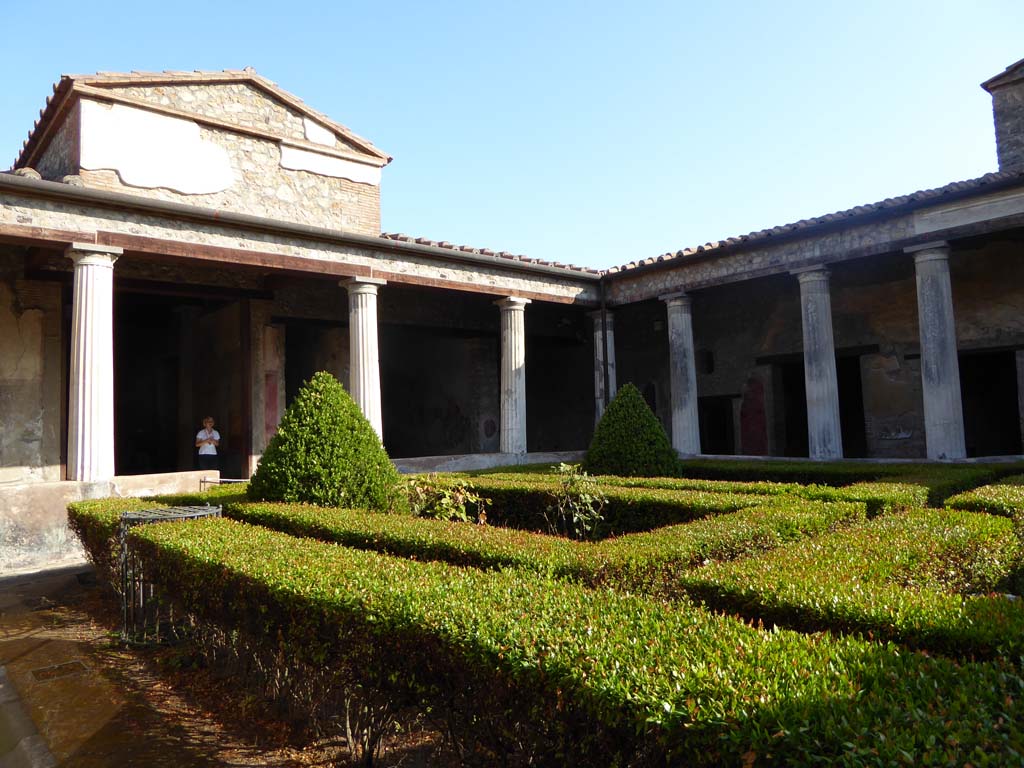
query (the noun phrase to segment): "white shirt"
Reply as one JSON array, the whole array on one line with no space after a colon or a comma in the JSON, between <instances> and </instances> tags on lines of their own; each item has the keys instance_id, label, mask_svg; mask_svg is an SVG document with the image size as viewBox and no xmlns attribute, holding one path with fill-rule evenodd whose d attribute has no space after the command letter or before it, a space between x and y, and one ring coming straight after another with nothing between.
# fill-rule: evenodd
<instances>
[{"instance_id":1,"label":"white shirt","mask_svg":"<svg viewBox=\"0 0 1024 768\"><path fill-rule=\"evenodd\" d=\"M196 437L196 441L203 441L211 439L215 440L219 442L220 436L218 432L214 429L206 429L204 428L197 433ZM198 455L217 455L217 449L214 444L204 443L198 448Z\"/></svg>"}]
</instances>

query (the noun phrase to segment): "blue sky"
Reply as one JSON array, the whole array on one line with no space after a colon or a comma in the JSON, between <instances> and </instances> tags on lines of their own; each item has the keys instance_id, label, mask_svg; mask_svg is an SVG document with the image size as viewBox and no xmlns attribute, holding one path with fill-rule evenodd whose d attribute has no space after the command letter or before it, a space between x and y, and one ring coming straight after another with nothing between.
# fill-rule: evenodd
<instances>
[{"instance_id":1,"label":"blue sky","mask_svg":"<svg viewBox=\"0 0 1024 768\"><path fill-rule=\"evenodd\" d=\"M0 56L4 101L0 116L0 167L10 165L59 74L98 71L241 68L248 65L393 155L382 185L383 229L601 268L995 171L996 165L990 98L977 84L1024 57L1024 3L1019 0L807 2L519 2L514 4L454 2L178 2L156 4L52 0L46 3L2 2L5 31Z\"/></svg>"}]
</instances>

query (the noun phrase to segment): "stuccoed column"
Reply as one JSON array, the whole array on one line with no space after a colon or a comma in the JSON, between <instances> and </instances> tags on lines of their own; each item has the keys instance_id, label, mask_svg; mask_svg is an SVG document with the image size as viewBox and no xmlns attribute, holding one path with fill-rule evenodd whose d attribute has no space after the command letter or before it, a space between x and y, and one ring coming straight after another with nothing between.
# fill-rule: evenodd
<instances>
[{"instance_id":1,"label":"stuccoed column","mask_svg":"<svg viewBox=\"0 0 1024 768\"><path fill-rule=\"evenodd\" d=\"M67 476L69 480L90 481L108 480L114 477L114 370L113 347L113 266L122 252L121 248L75 243L65 251L74 264L73 308L70 369Z\"/></svg>"},{"instance_id":2,"label":"stuccoed column","mask_svg":"<svg viewBox=\"0 0 1024 768\"><path fill-rule=\"evenodd\" d=\"M696 455L701 453L699 428L698 405L692 318L692 301L686 294L680 292L659 297L667 304L672 419L672 445L680 455Z\"/></svg>"},{"instance_id":3,"label":"stuccoed column","mask_svg":"<svg viewBox=\"0 0 1024 768\"><path fill-rule=\"evenodd\" d=\"M380 286L387 285L385 280L370 278L351 278L340 283L348 290L349 306L350 369L349 393L379 436L383 438L377 311L377 293Z\"/></svg>"},{"instance_id":4,"label":"stuccoed column","mask_svg":"<svg viewBox=\"0 0 1024 768\"><path fill-rule=\"evenodd\" d=\"M958 459L966 456L955 323L949 268L950 246L945 242L937 242L906 249L914 257L916 276L921 356L921 369L927 457L931 459Z\"/></svg>"},{"instance_id":5,"label":"stuccoed column","mask_svg":"<svg viewBox=\"0 0 1024 768\"><path fill-rule=\"evenodd\" d=\"M809 457L818 460L839 459L843 455L836 365L828 271L821 266L794 272L800 284L804 366L807 412Z\"/></svg>"},{"instance_id":6,"label":"stuccoed column","mask_svg":"<svg viewBox=\"0 0 1024 768\"><path fill-rule=\"evenodd\" d=\"M608 390L607 399L609 403L615 396L617 391L615 361L613 313L604 311L604 329L602 325L602 311L596 311L589 314L593 322L594 344L594 380L595 402L595 424L599 422L605 410L605 349L607 349L607 376Z\"/></svg>"},{"instance_id":7,"label":"stuccoed column","mask_svg":"<svg viewBox=\"0 0 1024 768\"><path fill-rule=\"evenodd\" d=\"M494 303L501 309L500 325L501 329L501 372L500 383L501 391L500 434L499 449L502 453L523 454L527 452L526 404L525 335L524 309L531 300L515 297L510 297Z\"/></svg>"}]
</instances>

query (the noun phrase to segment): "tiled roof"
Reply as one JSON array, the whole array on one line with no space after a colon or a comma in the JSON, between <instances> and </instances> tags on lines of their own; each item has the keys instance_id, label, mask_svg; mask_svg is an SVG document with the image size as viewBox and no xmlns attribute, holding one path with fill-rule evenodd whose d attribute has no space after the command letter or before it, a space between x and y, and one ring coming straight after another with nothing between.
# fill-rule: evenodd
<instances>
[{"instance_id":1,"label":"tiled roof","mask_svg":"<svg viewBox=\"0 0 1024 768\"><path fill-rule=\"evenodd\" d=\"M995 172L973 179L955 182L937 188L918 191L905 195L779 226L679 250L654 257L632 262L605 270L604 274L614 274L629 270L716 252L739 247L759 245L784 235L803 234L811 235L816 228L855 223L858 218L876 214L920 207L947 197L956 198L980 191L989 186L1001 186L1008 183L1024 182L1024 172Z\"/></svg>"},{"instance_id":2,"label":"tiled roof","mask_svg":"<svg viewBox=\"0 0 1024 768\"><path fill-rule=\"evenodd\" d=\"M104 72L80 75L62 75L60 80L53 86L53 90L28 136L13 167L18 168L28 159L48 127L49 122L56 118L72 88L76 85L106 88L122 85L223 83L230 82L248 82L279 100L301 114L306 115L327 127L369 154L389 163L392 158L376 147L371 142L305 104L301 99L282 89L272 81L263 77L250 68L241 70L140 72L120 73Z\"/></svg>"},{"instance_id":3,"label":"tiled roof","mask_svg":"<svg viewBox=\"0 0 1024 768\"><path fill-rule=\"evenodd\" d=\"M526 256L513 254L503 251L494 251L489 249L453 244L447 241L436 241L420 237L414 237L399 233L381 233L382 238L401 242L418 244L455 251L496 257L533 265L554 267L594 275L603 274L600 270L538 259L530 258Z\"/></svg>"}]
</instances>

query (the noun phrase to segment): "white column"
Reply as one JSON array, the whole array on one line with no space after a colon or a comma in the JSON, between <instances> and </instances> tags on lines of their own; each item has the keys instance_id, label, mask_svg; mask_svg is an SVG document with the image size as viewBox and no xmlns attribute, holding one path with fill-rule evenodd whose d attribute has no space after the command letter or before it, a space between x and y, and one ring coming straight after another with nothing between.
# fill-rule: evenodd
<instances>
[{"instance_id":1,"label":"white column","mask_svg":"<svg viewBox=\"0 0 1024 768\"><path fill-rule=\"evenodd\" d=\"M67 474L69 480L90 481L110 480L114 475L114 376L113 341L113 266L123 251L117 247L75 243L66 250L66 254L74 263L73 309L70 372Z\"/></svg>"},{"instance_id":2,"label":"white column","mask_svg":"<svg viewBox=\"0 0 1024 768\"><path fill-rule=\"evenodd\" d=\"M501 402L500 449L501 453L524 454L527 450L525 344L525 333L524 310L530 300L516 297L510 297L494 302L501 309Z\"/></svg>"},{"instance_id":3,"label":"white column","mask_svg":"<svg viewBox=\"0 0 1024 768\"><path fill-rule=\"evenodd\" d=\"M350 371L349 393L379 436L383 438L377 312L377 297L378 287L386 284L385 280L359 277L346 280L340 284L348 290L349 306Z\"/></svg>"},{"instance_id":4,"label":"white column","mask_svg":"<svg viewBox=\"0 0 1024 768\"><path fill-rule=\"evenodd\" d=\"M810 458L819 460L840 459L843 455L836 366L828 270L822 266L794 272L800 284L804 364L809 454Z\"/></svg>"},{"instance_id":5,"label":"white column","mask_svg":"<svg viewBox=\"0 0 1024 768\"><path fill-rule=\"evenodd\" d=\"M916 276L921 356L921 367L927 458L932 459L958 459L966 456L956 334L949 267L950 246L945 242L936 242L905 249L914 256Z\"/></svg>"},{"instance_id":6,"label":"white column","mask_svg":"<svg viewBox=\"0 0 1024 768\"><path fill-rule=\"evenodd\" d=\"M698 398L696 378L691 299L683 292L660 296L667 306L672 420L672 445L680 455L696 455L701 453L698 411Z\"/></svg>"},{"instance_id":7,"label":"white column","mask_svg":"<svg viewBox=\"0 0 1024 768\"><path fill-rule=\"evenodd\" d=\"M607 310L603 313L599 311L589 313L593 323L594 353L595 425L599 422L604 412L605 406L605 376L604 355L607 348L608 362L607 366L608 398L609 403L615 396L617 391L615 360L613 314ZM602 326L602 313L604 317L604 330Z\"/></svg>"}]
</instances>

